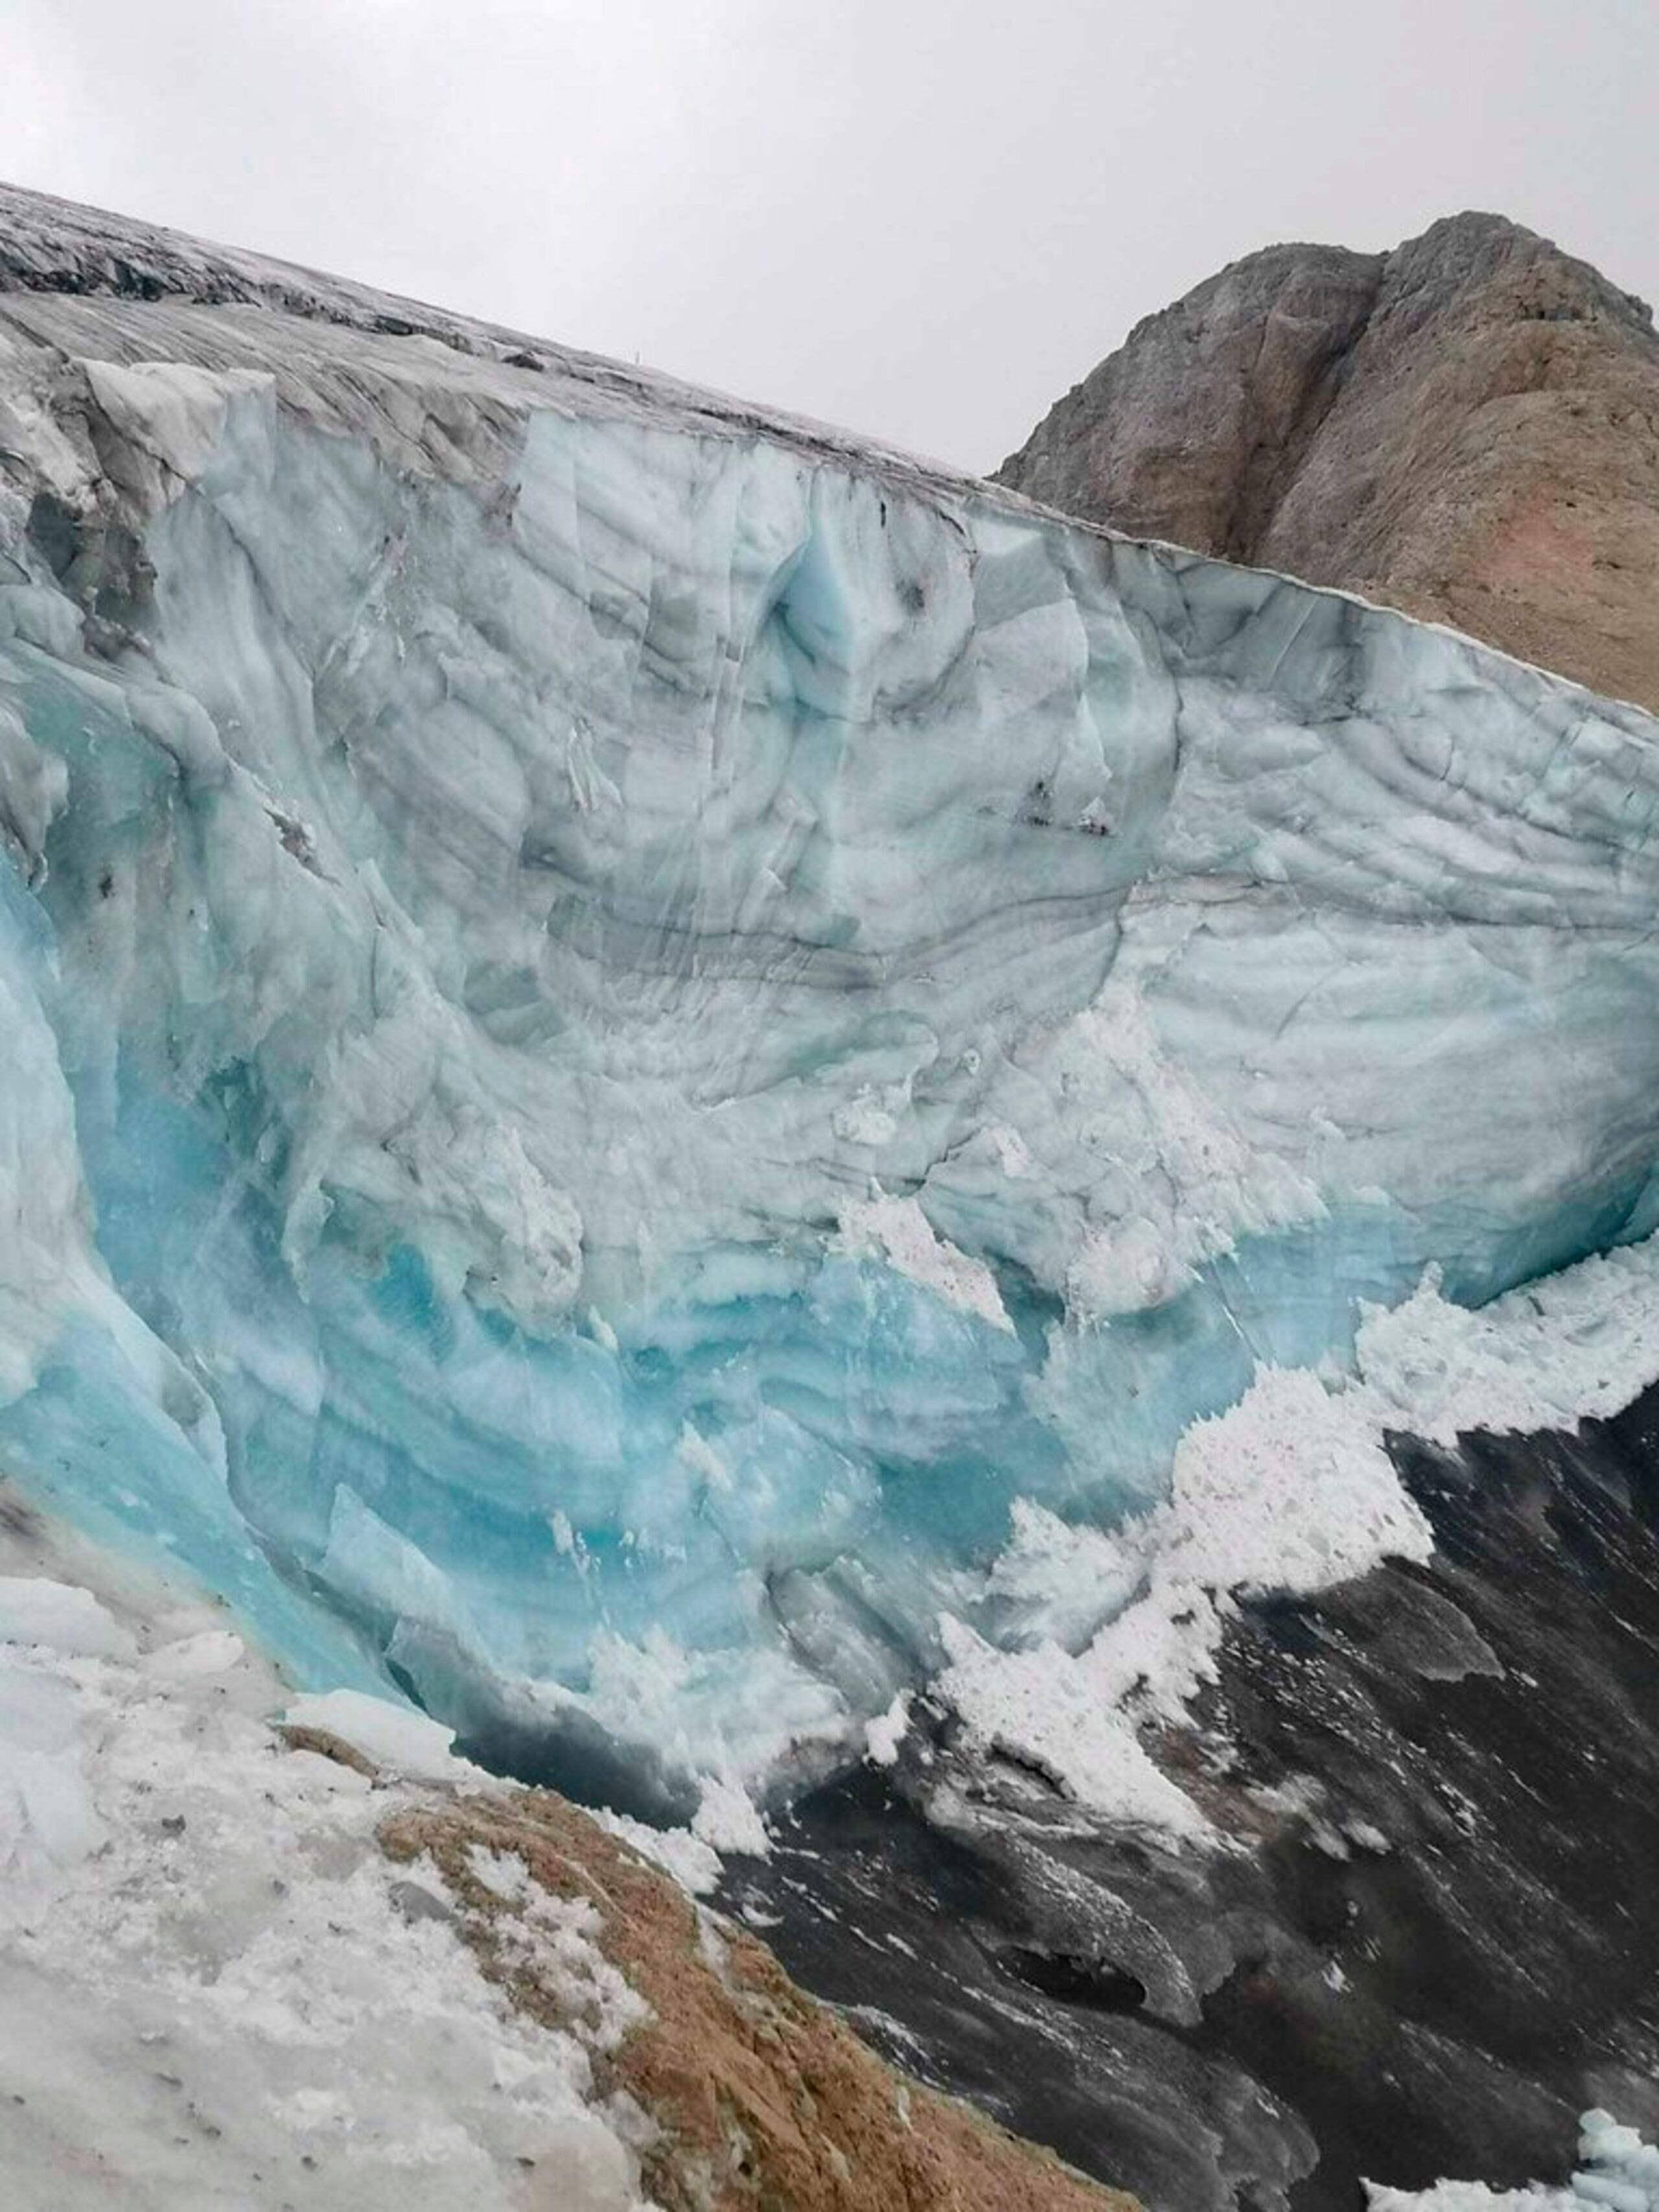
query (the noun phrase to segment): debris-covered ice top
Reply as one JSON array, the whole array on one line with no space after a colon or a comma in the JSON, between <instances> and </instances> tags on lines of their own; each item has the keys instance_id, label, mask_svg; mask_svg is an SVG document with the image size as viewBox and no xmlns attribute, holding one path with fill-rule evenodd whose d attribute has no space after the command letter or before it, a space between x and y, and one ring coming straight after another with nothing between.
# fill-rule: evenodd
<instances>
[{"instance_id":1,"label":"debris-covered ice top","mask_svg":"<svg viewBox=\"0 0 1659 2212\"><path fill-rule=\"evenodd\" d=\"M457 379L520 404L544 404L681 424L719 435L769 437L811 454L850 462L911 483L975 491L1018 510L1028 506L1018 495L835 428L690 385L653 369L644 369L244 250L210 244L172 229L0 183L0 293L27 292L88 302L161 305L167 308L256 309L392 343L374 349L383 361L407 358L411 343L431 342L471 366ZM264 353L273 368L296 339L288 331L275 348L257 321L232 313L218 323L243 333L229 351ZM146 326L185 332L194 319L151 318ZM95 313L82 327L100 327Z\"/></svg>"}]
</instances>

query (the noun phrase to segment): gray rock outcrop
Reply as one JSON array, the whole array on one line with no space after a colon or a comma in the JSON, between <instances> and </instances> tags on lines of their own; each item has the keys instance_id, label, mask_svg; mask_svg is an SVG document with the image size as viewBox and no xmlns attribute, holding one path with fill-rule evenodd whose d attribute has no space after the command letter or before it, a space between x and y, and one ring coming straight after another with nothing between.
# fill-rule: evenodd
<instances>
[{"instance_id":1,"label":"gray rock outcrop","mask_svg":"<svg viewBox=\"0 0 1659 2212\"><path fill-rule=\"evenodd\" d=\"M1133 331L1127 343L1054 407L996 480L1082 518L1347 589L1452 625L1603 690L1659 706L1659 346L1650 307L1539 236L1496 215L1462 214L1382 256L1310 245L1277 245L1234 264Z\"/></svg>"}]
</instances>

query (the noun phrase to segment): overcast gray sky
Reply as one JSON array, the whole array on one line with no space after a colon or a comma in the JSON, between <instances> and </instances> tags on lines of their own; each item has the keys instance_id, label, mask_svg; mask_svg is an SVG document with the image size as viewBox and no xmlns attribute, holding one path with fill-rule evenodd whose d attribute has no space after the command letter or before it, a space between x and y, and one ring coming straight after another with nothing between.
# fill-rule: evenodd
<instances>
[{"instance_id":1,"label":"overcast gray sky","mask_svg":"<svg viewBox=\"0 0 1659 2212\"><path fill-rule=\"evenodd\" d=\"M1053 400L1148 313L1239 253L1288 237L1382 247L1463 206L1496 208L1547 233L1650 300L1659 291L1659 0L0 0L0 176L369 281L842 423L981 470L994 466Z\"/></svg>"}]
</instances>

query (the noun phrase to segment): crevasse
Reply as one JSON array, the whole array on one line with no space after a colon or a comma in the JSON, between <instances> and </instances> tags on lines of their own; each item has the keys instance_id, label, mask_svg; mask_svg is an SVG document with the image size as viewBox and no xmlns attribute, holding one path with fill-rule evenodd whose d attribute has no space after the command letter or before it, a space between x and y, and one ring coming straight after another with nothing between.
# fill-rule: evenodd
<instances>
[{"instance_id":1,"label":"crevasse","mask_svg":"<svg viewBox=\"0 0 1659 2212\"><path fill-rule=\"evenodd\" d=\"M843 1749L943 1657L941 1613L1006 1645L1054 1624L994 1571L1017 1504L1102 1528L1159 1495L1182 1429L1241 1399L1259 1362L1345 1364L1364 1300L1395 1304L1432 1261L1464 1304L1659 1224L1654 724L1458 638L1333 594L1073 526L984 487L575 359L317 319L320 308L58 295L0 295L0 1464L101 1534L164 1548L230 1599L307 1684L398 1682L449 1722L649 1815L684 1811L701 1777L752 1784ZM1081 1640L1124 1595L1105 1589L1066 1623Z\"/></svg>"}]
</instances>

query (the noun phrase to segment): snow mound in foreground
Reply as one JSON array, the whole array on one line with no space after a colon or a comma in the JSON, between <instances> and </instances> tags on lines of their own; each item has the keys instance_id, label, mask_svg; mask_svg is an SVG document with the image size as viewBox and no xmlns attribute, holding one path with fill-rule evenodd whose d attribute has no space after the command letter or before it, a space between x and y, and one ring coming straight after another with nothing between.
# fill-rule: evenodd
<instances>
[{"instance_id":1,"label":"snow mound in foreground","mask_svg":"<svg viewBox=\"0 0 1659 2212\"><path fill-rule=\"evenodd\" d=\"M287 1692L214 1609L181 1606L154 1620L128 1603L47 1576L0 1577L0 2168L16 2212L76 2212L111 2204L180 2212L267 2201L374 2212L523 2212L553 2177L568 2212L643 2212L636 2158L639 2116L596 2097L591 2053L628 2027L635 2000L577 1928L562 1933L568 1971L585 1979L584 2034L538 2028L481 1977L439 1885L387 1863L374 1834L401 1792L314 1753L283 1749L267 1720ZM393 1765L432 1772L437 1745L412 1741L409 1717L386 1705L371 1741Z\"/></svg>"}]
</instances>

